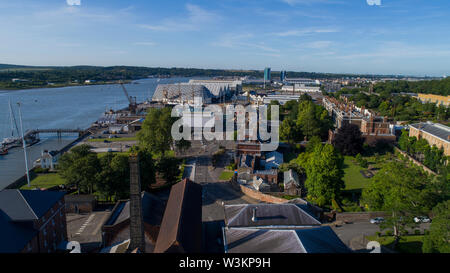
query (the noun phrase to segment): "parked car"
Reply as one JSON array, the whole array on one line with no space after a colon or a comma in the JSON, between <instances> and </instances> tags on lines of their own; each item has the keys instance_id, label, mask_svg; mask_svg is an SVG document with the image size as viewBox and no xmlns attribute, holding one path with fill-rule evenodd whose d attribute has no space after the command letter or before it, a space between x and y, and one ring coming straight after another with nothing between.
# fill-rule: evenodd
<instances>
[{"instance_id":1,"label":"parked car","mask_svg":"<svg viewBox=\"0 0 450 273\"><path fill-rule=\"evenodd\" d=\"M370 219L370 223L375 224L379 224L385 221L386 220L382 217L375 217L377 218Z\"/></svg>"},{"instance_id":2,"label":"parked car","mask_svg":"<svg viewBox=\"0 0 450 273\"><path fill-rule=\"evenodd\" d=\"M112 142L105 139L103 142L105 143L109 143Z\"/></svg>"},{"instance_id":3,"label":"parked car","mask_svg":"<svg viewBox=\"0 0 450 273\"><path fill-rule=\"evenodd\" d=\"M431 219L426 216L416 216L418 217L414 217L414 222L417 223L427 223L431 222Z\"/></svg>"}]
</instances>

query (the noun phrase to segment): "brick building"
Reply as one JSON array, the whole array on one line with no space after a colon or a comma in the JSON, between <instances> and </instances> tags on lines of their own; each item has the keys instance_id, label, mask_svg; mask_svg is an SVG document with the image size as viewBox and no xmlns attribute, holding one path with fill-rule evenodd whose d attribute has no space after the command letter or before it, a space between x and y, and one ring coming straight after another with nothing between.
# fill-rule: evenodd
<instances>
[{"instance_id":1,"label":"brick building","mask_svg":"<svg viewBox=\"0 0 450 273\"><path fill-rule=\"evenodd\" d=\"M371 144L381 140L392 142L396 140L394 129L388 121L387 117L383 117L378 115L373 111L367 109L363 106L359 108L350 101L349 101L347 97L342 97L343 101L340 101L332 97L324 97L322 102L324 107L326 108L335 124L336 129L341 128L343 124L353 124L358 126L366 143ZM329 142L331 143L337 131L329 131Z\"/></svg>"},{"instance_id":2,"label":"brick building","mask_svg":"<svg viewBox=\"0 0 450 273\"><path fill-rule=\"evenodd\" d=\"M67 233L64 194L64 192L43 191L33 190L20 190L13 189L0 191L0 253L47 253L56 251L59 245L67 240Z\"/></svg>"},{"instance_id":3,"label":"brick building","mask_svg":"<svg viewBox=\"0 0 450 273\"><path fill-rule=\"evenodd\" d=\"M436 124L429 122L425 123L419 123L410 125L410 129L409 134L410 137L415 137L418 139L425 138L431 146L435 145L439 148L443 148L445 156L450 156L450 127L440 124Z\"/></svg>"}]
</instances>

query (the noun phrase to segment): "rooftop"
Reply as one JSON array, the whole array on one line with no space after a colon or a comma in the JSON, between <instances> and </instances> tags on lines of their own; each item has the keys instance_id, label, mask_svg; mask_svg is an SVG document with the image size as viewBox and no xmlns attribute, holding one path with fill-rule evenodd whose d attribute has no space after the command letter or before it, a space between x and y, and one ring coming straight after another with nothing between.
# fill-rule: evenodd
<instances>
[{"instance_id":1,"label":"rooftop","mask_svg":"<svg viewBox=\"0 0 450 273\"><path fill-rule=\"evenodd\" d=\"M243 204L241 205L225 205L224 209L225 211L225 223L227 227L252 227L257 228L268 227L281 229L304 226L314 226L322 224L306 211L296 204ZM254 209L256 209L256 221L252 221Z\"/></svg>"},{"instance_id":2,"label":"rooftop","mask_svg":"<svg viewBox=\"0 0 450 273\"><path fill-rule=\"evenodd\" d=\"M411 124L410 126L417 129L428 133L447 142L450 142L450 127L444 126L446 125L431 123L432 122L427 122L425 123L421 123Z\"/></svg>"},{"instance_id":3,"label":"rooftop","mask_svg":"<svg viewBox=\"0 0 450 273\"><path fill-rule=\"evenodd\" d=\"M303 229L283 230L244 228L225 228L225 248L226 253L351 253L351 251L337 236L329 226L308 228Z\"/></svg>"}]
</instances>

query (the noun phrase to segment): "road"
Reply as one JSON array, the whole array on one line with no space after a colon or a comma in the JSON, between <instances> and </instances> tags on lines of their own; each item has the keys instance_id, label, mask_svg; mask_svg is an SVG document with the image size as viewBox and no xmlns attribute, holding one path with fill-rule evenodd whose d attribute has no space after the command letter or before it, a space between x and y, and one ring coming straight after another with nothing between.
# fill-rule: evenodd
<instances>
[{"instance_id":1,"label":"road","mask_svg":"<svg viewBox=\"0 0 450 273\"><path fill-rule=\"evenodd\" d=\"M203 155L199 155L193 159L195 159L195 169L194 182L198 183L203 186L202 201L202 213L204 250L209 253L223 253L223 241L222 228L224 225L224 213L223 204L235 204L258 203L258 201L252 199L233 189L231 185L227 182L219 182L218 177L223 168L217 169L213 169L211 162L211 151L208 151L208 146L206 146Z\"/></svg>"}]
</instances>

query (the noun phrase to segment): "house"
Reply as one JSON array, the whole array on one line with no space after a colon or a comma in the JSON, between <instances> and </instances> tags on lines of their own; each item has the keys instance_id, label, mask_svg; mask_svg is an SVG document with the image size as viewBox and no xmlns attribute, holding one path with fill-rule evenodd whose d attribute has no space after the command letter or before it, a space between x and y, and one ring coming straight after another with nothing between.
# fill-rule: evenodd
<instances>
[{"instance_id":1,"label":"house","mask_svg":"<svg viewBox=\"0 0 450 273\"><path fill-rule=\"evenodd\" d=\"M268 182L269 184L276 185L278 184L278 170L276 169L270 169L268 170L255 170L253 174L259 178L261 178Z\"/></svg>"},{"instance_id":2,"label":"house","mask_svg":"<svg viewBox=\"0 0 450 273\"><path fill-rule=\"evenodd\" d=\"M309 211L304 209L306 205L295 204L291 203L283 204L251 204L229 205L224 205L225 219L225 226L223 229L223 237L225 253L351 253L351 251L338 237L330 227L326 226L320 226L321 224Z\"/></svg>"},{"instance_id":3,"label":"house","mask_svg":"<svg viewBox=\"0 0 450 273\"><path fill-rule=\"evenodd\" d=\"M254 176L252 181L250 184L252 188L258 191L263 192L268 192L271 190L271 186L263 179L256 176Z\"/></svg>"},{"instance_id":4,"label":"house","mask_svg":"<svg viewBox=\"0 0 450 273\"><path fill-rule=\"evenodd\" d=\"M172 186L159 233L154 251L154 253L198 253L202 252L202 186L187 179L184 180Z\"/></svg>"},{"instance_id":5,"label":"house","mask_svg":"<svg viewBox=\"0 0 450 273\"><path fill-rule=\"evenodd\" d=\"M60 158L60 153L57 151L51 151L45 150L41 152L41 157L34 162L33 166L36 167L41 167L39 168L54 170L58 164L59 156Z\"/></svg>"},{"instance_id":6,"label":"house","mask_svg":"<svg viewBox=\"0 0 450 273\"><path fill-rule=\"evenodd\" d=\"M0 191L0 253L47 253L56 251L59 245L67 240L66 216L65 211L64 192L10 189Z\"/></svg>"},{"instance_id":7,"label":"house","mask_svg":"<svg viewBox=\"0 0 450 273\"><path fill-rule=\"evenodd\" d=\"M265 160L261 162L265 169L267 170L274 169L278 169L281 164L283 164L283 154L280 153L276 151L272 151L274 152L267 153L265 157Z\"/></svg>"},{"instance_id":8,"label":"house","mask_svg":"<svg viewBox=\"0 0 450 273\"><path fill-rule=\"evenodd\" d=\"M288 171L284 172L284 192L289 195L296 195L301 196L301 187L299 178L297 173L291 169Z\"/></svg>"},{"instance_id":9,"label":"house","mask_svg":"<svg viewBox=\"0 0 450 273\"><path fill-rule=\"evenodd\" d=\"M103 248L111 247L127 240L130 239L130 200L119 200L112 210L109 217L102 226L103 240ZM154 195L143 191L141 195L142 207L142 211L144 226L145 248L147 252L153 252L160 229L165 207L165 203Z\"/></svg>"}]
</instances>

